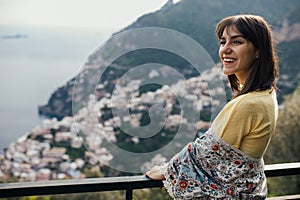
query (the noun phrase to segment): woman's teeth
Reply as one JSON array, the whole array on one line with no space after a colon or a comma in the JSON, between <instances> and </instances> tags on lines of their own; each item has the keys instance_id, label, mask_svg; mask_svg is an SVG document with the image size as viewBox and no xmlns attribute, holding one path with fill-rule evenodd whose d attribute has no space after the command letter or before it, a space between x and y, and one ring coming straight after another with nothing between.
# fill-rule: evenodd
<instances>
[{"instance_id":1,"label":"woman's teeth","mask_svg":"<svg viewBox=\"0 0 300 200\"><path fill-rule=\"evenodd\" d=\"M234 62L236 60L228 58L224 58L224 62Z\"/></svg>"}]
</instances>

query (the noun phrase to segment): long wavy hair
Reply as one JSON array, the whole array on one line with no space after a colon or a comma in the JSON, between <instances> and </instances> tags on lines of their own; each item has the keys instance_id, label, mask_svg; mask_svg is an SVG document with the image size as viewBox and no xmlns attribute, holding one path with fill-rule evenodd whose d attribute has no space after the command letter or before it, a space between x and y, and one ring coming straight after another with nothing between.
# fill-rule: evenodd
<instances>
[{"instance_id":1,"label":"long wavy hair","mask_svg":"<svg viewBox=\"0 0 300 200\"><path fill-rule=\"evenodd\" d=\"M233 92L233 98L234 98L240 95L255 91L270 89L277 89L276 83L278 79L279 75L278 59L277 54L275 50L275 44L270 26L268 24L261 16L253 15L238 15L227 17L221 20L216 27L215 31L217 39L220 39L226 27L235 26L238 31L244 36L244 38L251 42L258 51L259 53L258 57L255 64L252 68L250 73L243 87L241 88L238 80L235 74L228 75L228 79L230 83L231 89Z\"/></svg>"}]
</instances>

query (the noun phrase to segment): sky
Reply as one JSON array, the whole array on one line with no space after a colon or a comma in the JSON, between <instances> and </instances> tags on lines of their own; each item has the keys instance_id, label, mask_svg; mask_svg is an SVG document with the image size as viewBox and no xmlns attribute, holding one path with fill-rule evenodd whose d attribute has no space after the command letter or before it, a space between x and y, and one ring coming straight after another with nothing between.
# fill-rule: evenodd
<instances>
[{"instance_id":1,"label":"sky","mask_svg":"<svg viewBox=\"0 0 300 200\"><path fill-rule=\"evenodd\" d=\"M160 9L168 0L0 0L0 25L24 25L45 26L76 27L80 28L84 27L102 29L102 28L117 29L123 28L131 24L139 17L143 15ZM173 1L178 3L178 0Z\"/></svg>"}]
</instances>

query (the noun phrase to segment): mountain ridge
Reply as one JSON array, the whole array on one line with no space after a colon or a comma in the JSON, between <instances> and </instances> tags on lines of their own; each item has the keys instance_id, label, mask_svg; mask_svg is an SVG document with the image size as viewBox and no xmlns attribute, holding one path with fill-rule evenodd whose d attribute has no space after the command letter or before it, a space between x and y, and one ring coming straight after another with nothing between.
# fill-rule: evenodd
<instances>
[{"instance_id":1,"label":"mountain ridge","mask_svg":"<svg viewBox=\"0 0 300 200\"><path fill-rule=\"evenodd\" d=\"M294 0L287 1L281 0L275 0L261 1L257 0L251 1L243 1L243 4L239 4L237 0L225 2L220 0L211 1L205 0L183 0L175 4L170 4L162 9L152 13L147 14L141 17L134 23L112 35L115 35L121 32L135 28L150 27L161 27L181 32L189 36L194 39L206 49L216 63L218 60L218 46L214 34L214 26L222 17L235 14L244 13L260 14L269 21L277 35L276 36L279 43L279 55L282 59L280 64L284 70L280 70L283 75L283 79L279 81L279 88L281 88L279 99L281 103L282 96L291 92L295 89L299 72L295 73L296 66L299 66L298 62L292 62L298 58L292 52L300 48L298 45L293 45L293 50L291 51L287 46L300 38L299 33L300 21L297 12L299 9L299 3ZM72 110L72 88L75 77L65 85L58 88L51 96L47 105L39 106L39 114L60 119L66 116L72 116L76 110ZM100 56L96 53L90 56L88 63ZM139 54L133 63L143 63L138 61ZM108 81L114 80L107 75ZM218 15L210 14L217 11ZM292 63L292 66L286 63ZM287 75L286 71L290 72ZM113 71L118 73L117 70Z\"/></svg>"}]
</instances>

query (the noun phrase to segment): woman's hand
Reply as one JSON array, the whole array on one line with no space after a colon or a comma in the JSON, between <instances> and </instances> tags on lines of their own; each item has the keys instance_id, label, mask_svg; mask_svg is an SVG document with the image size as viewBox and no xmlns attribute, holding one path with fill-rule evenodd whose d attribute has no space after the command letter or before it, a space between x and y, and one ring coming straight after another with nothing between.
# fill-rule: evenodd
<instances>
[{"instance_id":1,"label":"woman's hand","mask_svg":"<svg viewBox=\"0 0 300 200\"><path fill-rule=\"evenodd\" d=\"M161 174L161 167L163 166L156 166L152 167L147 173L146 171L146 176L153 180L164 180L165 178L163 174Z\"/></svg>"}]
</instances>

